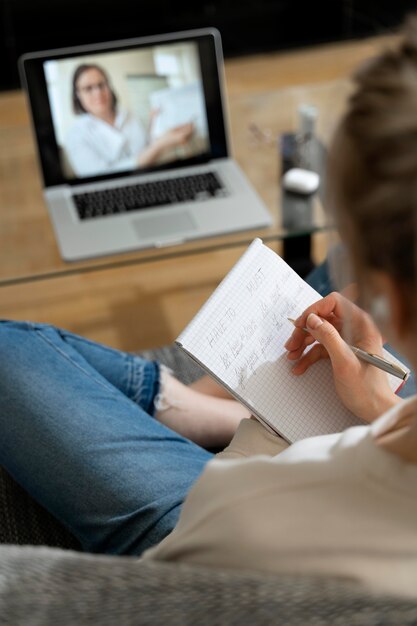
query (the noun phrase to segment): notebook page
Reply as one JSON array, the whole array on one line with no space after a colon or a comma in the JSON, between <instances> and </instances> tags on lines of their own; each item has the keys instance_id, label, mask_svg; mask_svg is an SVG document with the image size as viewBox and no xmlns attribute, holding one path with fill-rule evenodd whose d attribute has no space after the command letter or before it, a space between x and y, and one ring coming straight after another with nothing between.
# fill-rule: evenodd
<instances>
[{"instance_id":1,"label":"notebook page","mask_svg":"<svg viewBox=\"0 0 417 626\"><path fill-rule=\"evenodd\" d=\"M292 363L287 360L284 345L293 329L288 317L296 318L308 306L322 297L303 280L276 254L256 238L176 341L221 382L256 415L290 442L311 436L341 431L350 426L364 423L343 407L335 391L329 360L318 362L300 378L291 374Z\"/></svg>"}]
</instances>

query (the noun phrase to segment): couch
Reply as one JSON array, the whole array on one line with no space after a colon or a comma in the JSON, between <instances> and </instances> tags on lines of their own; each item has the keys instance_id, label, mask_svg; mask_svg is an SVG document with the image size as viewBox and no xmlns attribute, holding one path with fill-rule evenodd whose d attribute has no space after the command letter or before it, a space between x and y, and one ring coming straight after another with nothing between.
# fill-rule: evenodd
<instances>
[{"instance_id":1,"label":"couch","mask_svg":"<svg viewBox=\"0 0 417 626\"><path fill-rule=\"evenodd\" d=\"M56 520L17 485L4 469L0 469L0 625L26 626L87 625L117 626L166 624L200 626L215 624L350 626L386 625L393 626L417 625L417 601L372 594L354 581L292 574L278 576L246 571L233 571L167 563L142 562L135 557L104 556L81 553L78 541ZM200 375L202 371L175 346L142 353L145 357L157 359L171 367L184 382L189 383Z\"/></svg>"}]
</instances>

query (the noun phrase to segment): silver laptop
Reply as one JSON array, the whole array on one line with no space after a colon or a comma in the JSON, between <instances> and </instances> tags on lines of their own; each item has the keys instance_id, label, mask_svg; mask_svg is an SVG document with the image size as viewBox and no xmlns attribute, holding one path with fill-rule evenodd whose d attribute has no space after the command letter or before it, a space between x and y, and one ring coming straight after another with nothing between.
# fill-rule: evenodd
<instances>
[{"instance_id":1,"label":"silver laptop","mask_svg":"<svg viewBox=\"0 0 417 626\"><path fill-rule=\"evenodd\" d=\"M43 180L44 194L62 257L68 261L84 259L145 248L175 245L189 240L271 225L270 214L230 154L223 83L223 59L219 32L210 28L157 36L26 54L19 59L20 73L28 98Z\"/></svg>"}]
</instances>

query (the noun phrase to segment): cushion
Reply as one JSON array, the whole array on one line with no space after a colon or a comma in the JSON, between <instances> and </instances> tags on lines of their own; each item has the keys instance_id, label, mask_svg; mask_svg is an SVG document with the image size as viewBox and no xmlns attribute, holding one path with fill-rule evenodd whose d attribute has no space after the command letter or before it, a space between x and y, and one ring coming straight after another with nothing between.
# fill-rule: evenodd
<instances>
[{"instance_id":1,"label":"cushion","mask_svg":"<svg viewBox=\"0 0 417 626\"><path fill-rule=\"evenodd\" d=\"M130 557L88 555L55 549L3 546L0 550L0 623L47 626L83 624L99 624L103 626L157 625L202 626L218 624L230 625L333 626L404 626L417 624L417 602L372 594L349 580L340 581L316 577L288 575L269 575L251 572L235 572L180 564L149 562Z\"/></svg>"}]
</instances>

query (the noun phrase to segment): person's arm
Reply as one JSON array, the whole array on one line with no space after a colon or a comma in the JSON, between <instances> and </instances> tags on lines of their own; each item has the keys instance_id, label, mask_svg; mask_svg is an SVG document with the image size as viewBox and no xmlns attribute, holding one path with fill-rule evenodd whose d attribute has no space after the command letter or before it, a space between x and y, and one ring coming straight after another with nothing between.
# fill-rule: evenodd
<instances>
[{"instance_id":1,"label":"person's arm","mask_svg":"<svg viewBox=\"0 0 417 626\"><path fill-rule=\"evenodd\" d=\"M160 108L153 108L150 112L148 124L146 132L147 142L147 144L150 144L153 133L153 129L155 125L157 118L160 113Z\"/></svg>"},{"instance_id":2,"label":"person's arm","mask_svg":"<svg viewBox=\"0 0 417 626\"><path fill-rule=\"evenodd\" d=\"M137 160L138 167L145 167L154 163L158 160L165 150L186 144L194 131L194 125L189 123L170 129L142 150Z\"/></svg>"},{"instance_id":3,"label":"person's arm","mask_svg":"<svg viewBox=\"0 0 417 626\"><path fill-rule=\"evenodd\" d=\"M288 351L288 358L297 362L292 371L294 375L302 375L317 361L330 358L337 392L344 405L357 416L370 422L402 400L390 389L387 374L380 369L359 360L342 337L344 327L349 329L349 343L375 354L382 355L383 339L370 316L342 295L334 292L309 307L295 321L296 327L285 346ZM302 329L308 329L308 334ZM306 351L313 343L313 347Z\"/></svg>"}]
</instances>

